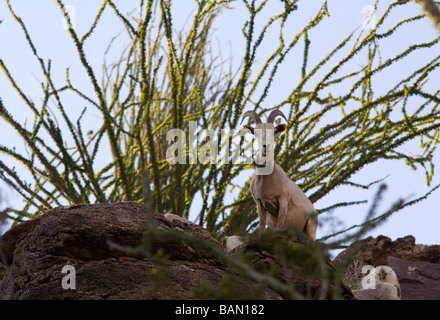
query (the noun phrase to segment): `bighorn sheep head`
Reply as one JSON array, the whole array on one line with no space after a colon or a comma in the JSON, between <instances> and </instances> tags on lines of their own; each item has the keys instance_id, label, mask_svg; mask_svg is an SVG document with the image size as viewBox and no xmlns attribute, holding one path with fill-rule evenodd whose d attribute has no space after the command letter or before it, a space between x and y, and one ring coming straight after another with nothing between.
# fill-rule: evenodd
<instances>
[{"instance_id":1,"label":"bighorn sheep head","mask_svg":"<svg viewBox=\"0 0 440 320\"><path fill-rule=\"evenodd\" d=\"M275 127L273 123L277 116L281 116L287 121L288 121L284 114L279 110L273 110L270 114L268 118L266 124L262 122L258 114L254 111L247 111L243 116L241 124L246 117L250 117L254 120L256 124L255 128L249 125L244 125L244 128L250 131L255 137L257 141L260 153L259 155L259 159L269 157L273 159L274 139L276 134L285 130L286 126L285 124L281 124Z\"/></svg>"}]
</instances>

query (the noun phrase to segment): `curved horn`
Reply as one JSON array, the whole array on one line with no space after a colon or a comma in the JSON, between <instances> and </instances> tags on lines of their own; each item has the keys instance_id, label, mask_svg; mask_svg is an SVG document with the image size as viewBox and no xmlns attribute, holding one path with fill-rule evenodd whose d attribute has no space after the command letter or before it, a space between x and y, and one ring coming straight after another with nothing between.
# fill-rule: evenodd
<instances>
[{"instance_id":1,"label":"curved horn","mask_svg":"<svg viewBox=\"0 0 440 320\"><path fill-rule=\"evenodd\" d=\"M287 118L286 117L280 110L276 109L272 111L269 116L267 120L267 123L273 123L273 122L277 116L281 116L288 122Z\"/></svg>"},{"instance_id":2,"label":"curved horn","mask_svg":"<svg viewBox=\"0 0 440 320\"><path fill-rule=\"evenodd\" d=\"M258 114L254 111L249 111L245 112L242 118L241 124L245 118L249 116L253 118L252 119L256 122L256 124L262 123L261 119Z\"/></svg>"}]
</instances>

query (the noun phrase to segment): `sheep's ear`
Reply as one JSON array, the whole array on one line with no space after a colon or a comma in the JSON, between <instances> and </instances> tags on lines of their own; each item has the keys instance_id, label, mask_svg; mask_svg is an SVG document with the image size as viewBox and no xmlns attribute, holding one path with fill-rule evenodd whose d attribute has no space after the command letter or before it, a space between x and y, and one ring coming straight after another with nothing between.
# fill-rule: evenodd
<instances>
[{"instance_id":1,"label":"sheep's ear","mask_svg":"<svg viewBox=\"0 0 440 320\"><path fill-rule=\"evenodd\" d=\"M275 134L282 132L286 129L286 125L285 124L281 124L275 127Z\"/></svg>"},{"instance_id":2,"label":"sheep's ear","mask_svg":"<svg viewBox=\"0 0 440 320\"><path fill-rule=\"evenodd\" d=\"M244 125L243 128L249 130L250 132L250 133L254 134L254 128L249 125Z\"/></svg>"}]
</instances>

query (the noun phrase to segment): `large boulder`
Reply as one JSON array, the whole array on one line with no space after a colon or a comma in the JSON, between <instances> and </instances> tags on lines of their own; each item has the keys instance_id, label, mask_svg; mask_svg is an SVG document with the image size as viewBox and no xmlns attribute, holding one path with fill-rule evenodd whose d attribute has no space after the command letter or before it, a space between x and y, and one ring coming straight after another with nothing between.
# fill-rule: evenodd
<instances>
[{"instance_id":1,"label":"large boulder","mask_svg":"<svg viewBox=\"0 0 440 320\"><path fill-rule=\"evenodd\" d=\"M0 298L5 299L187 299L192 298L192 289L208 284L215 286L224 278L227 272L226 267L219 259L206 251L195 249L180 241L155 241L153 251L158 251L167 256L166 262L152 261L133 249L139 246L147 230L143 206L132 202L109 204L77 205L52 209L32 220L21 223L13 227L0 238L1 246L9 266L0 269ZM221 244L211 233L199 226L182 219L172 219L170 215L155 214L155 222L158 229L167 230L175 229L207 240L221 248ZM63 278L72 276L69 271L62 269L67 266L74 269L75 277L75 288L63 288ZM247 280L236 277L237 286L241 286L244 291L252 289L258 285ZM281 299L281 297L267 288L262 297L269 299Z\"/></svg>"}]
</instances>

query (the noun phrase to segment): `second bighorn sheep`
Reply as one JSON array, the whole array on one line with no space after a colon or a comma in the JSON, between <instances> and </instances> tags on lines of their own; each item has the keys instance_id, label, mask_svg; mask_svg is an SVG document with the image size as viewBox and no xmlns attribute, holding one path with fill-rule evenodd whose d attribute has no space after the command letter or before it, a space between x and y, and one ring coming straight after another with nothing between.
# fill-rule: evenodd
<instances>
[{"instance_id":1,"label":"second bighorn sheep","mask_svg":"<svg viewBox=\"0 0 440 320\"><path fill-rule=\"evenodd\" d=\"M252 178L250 187L253 199L256 203L259 219L259 229L260 233L264 231L266 226L276 230L284 230L291 226L301 229L311 240L315 241L316 237L317 223L317 213L312 203L298 186L290 179L282 168L274 162L274 136L279 133L285 130L286 124L281 124L275 127L273 123L277 116L281 116L287 121L285 115L279 110L273 110L270 114L266 123L263 124L258 114L254 111L248 111L244 114L241 123L247 117L251 117L256 123L255 128L245 124L244 128L249 130L255 137L258 144L259 153L256 158L255 165L257 169Z\"/></svg>"}]
</instances>

